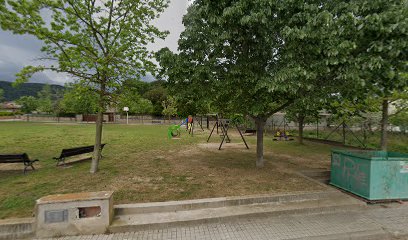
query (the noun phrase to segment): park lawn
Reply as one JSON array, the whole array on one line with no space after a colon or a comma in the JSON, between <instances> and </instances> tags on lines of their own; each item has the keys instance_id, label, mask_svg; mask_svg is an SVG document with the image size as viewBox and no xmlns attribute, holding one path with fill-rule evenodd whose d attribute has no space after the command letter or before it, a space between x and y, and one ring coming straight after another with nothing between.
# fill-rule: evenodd
<instances>
[{"instance_id":1,"label":"park lawn","mask_svg":"<svg viewBox=\"0 0 408 240\"><path fill-rule=\"evenodd\" d=\"M107 190L114 191L115 204L125 203L192 199L214 197L287 192L321 190L325 188L296 174L293 171L311 168L329 169L330 146L311 143L299 145L295 142L274 142L271 137L265 137L265 167L261 169L255 168L255 144L256 140L254 136L247 137L250 149L246 150L236 133L231 132L232 143L226 144L224 150L218 151L220 136L213 136L209 143L205 143L209 132L197 131L193 138L182 131L181 139L167 140L167 127L158 125L127 125L105 124L103 134L103 142L107 144L103 151L104 157L100 164L100 171L94 175L89 173L90 161L74 163L68 168L56 167L52 158L60 154L61 149L93 144L95 128L93 124L66 124L42 123L2 122L0 126L0 154L27 152L32 159L37 158L41 161L36 164L37 170L22 174L22 164L0 164L0 219L15 217L25 217L32 216L35 200L49 194Z\"/></svg>"}]
</instances>

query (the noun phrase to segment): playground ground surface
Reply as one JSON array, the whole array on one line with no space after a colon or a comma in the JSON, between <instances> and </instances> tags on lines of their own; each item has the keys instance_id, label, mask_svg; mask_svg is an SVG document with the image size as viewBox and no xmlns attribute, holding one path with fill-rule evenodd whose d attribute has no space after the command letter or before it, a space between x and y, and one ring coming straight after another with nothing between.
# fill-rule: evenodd
<instances>
[{"instance_id":1,"label":"playground ground surface","mask_svg":"<svg viewBox=\"0 0 408 240\"><path fill-rule=\"evenodd\" d=\"M0 153L28 153L31 159L40 159L36 164L37 170L22 175L22 164L0 164L0 219L16 217L28 217L32 215L35 200L45 195L63 193L109 190L115 191L114 198L115 204L127 203L178 200L255 194L321 190L322 186L299 175L298 171L317 170L328 170L330 165L330 152L331 146L308 142L301 146L294 141L273 141L271 136L264 136L265 167L259 170L255 166L255 146L256 140L255 136L246 136L250 149L246 150L238 134L231 130L232 143L226 144L224 150L219 151L220 136L213 135L209 143L205 143L210 132L197 130L193 138L182 130L181 139L167 140L167 126L120 125L108 124L104 126L103 142L107 144L103 151L104 157L100 164L100 171L96 174L89 174L90 161L77 162L65 168L55 166L56 162L52 158L58 156L62 149L93 144L95 128L93 124L61 124L39 123L1 122Z\"/></svg>"}]
</instances>

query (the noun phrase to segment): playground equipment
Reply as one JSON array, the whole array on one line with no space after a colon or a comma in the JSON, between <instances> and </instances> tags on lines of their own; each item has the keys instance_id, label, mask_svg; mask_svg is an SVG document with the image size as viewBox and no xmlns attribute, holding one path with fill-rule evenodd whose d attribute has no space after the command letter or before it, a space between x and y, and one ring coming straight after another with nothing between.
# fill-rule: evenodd
<instances>
[{"instance_id":1,"label":"playground equipment","mask_svg":"<svg viewBox=\"0 0 408 240\"><path fill-rule=\"evenodd\" d=\"M273 140L274 141L282 140L283 139L287 141L291 141L294 140L293 135L289 132L291 129L288 123L284 117L283 119L277 127L277 129L274 135ZM283 125L283 131L280 130L280 129Z\"/></svg>"},{"instance_id":2,"label":"playground equipment","mask_svg":"<svg viewBox=\"0 0 408 240\"><path fill-rule=\"evenodd\" d=\"M194 121L197 120L197 117L193 117L190 115L185 119L184 119L180 125L173 125L168 128L168 137L169 139L180 136L180 130L181 126L186 125L186 131L188 131L188 134L194 135L195 123L196 122L198 122L199 126L200 126L202 131L204 131L204 130L200 121Z\"/></svg>"},{"instance_id":3,"label":"playground equipment","mask_svg":"<svg viewBox=\"0 0 408 240\"><path fill-rule=\"evenodd\" d=\"M219 119L217 115L217 119L207 140L208 143L210 139L216 127L217 127L217 132L218 134L218 129L221 129L221 133L220 138L221 136L222 140L218 149L221 150L222 146L224 142L229 143L231 142L231 140L228 134L228 130L230 129L230 126L235 126L241 137L247 149L249 149L249 148L243 135L238 126L238 124L233 122L229 119Z\"/></svg>"},{"instance_id":4,"label":"playground equipment","mask_svg":"<svg viewBox=\"0 0 408 240\"><path fill-rule=\"evenodd\" d=\"M181 136L180 135L180 129L181 125L173 125L169 127L168 130L168 138L171 139L175 137Z\"/></svg>"},{"instance_id":5,"label":"playground equipment","mask_svg":"<svg viewBox=\"0 0 408 240\"><path fill-rule=\"evenodd\" d=\"M274 141L282 140L282 138L286 141L290 141L294 140L293 135L291 134L287 131L280 131L280 129L278 129L275 134L273 140Z\"/></svg>"}]
</instances>

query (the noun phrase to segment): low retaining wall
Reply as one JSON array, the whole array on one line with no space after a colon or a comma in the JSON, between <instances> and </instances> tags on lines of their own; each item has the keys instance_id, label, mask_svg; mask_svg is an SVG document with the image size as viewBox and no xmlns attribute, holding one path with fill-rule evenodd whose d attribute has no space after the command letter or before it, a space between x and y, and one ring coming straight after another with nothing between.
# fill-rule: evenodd
<instances>
[{"instance_id":1,"label":"low retaining wall","mask_svg":"<svg viewBox=\"0 0 408 240\"><path fill-rule=\"evenodd\" d=\"M89 193L62 194L43 197L36 202L36 218L35 229L37 237L54 237L70 235L87 234L102 234L106 232L113 219L113 192L93 192Z\"/></svg>"},{"instance_id":2,"label":"low retaining wall","mask_svg":"<svg viewBox=\"0 0 408 240\"><path fill-rule=\"evenodd\" d=\"M21 219L12 219L0 220L0 240L13 239L19 239L30 238L34 236L34 223L35 219L33 218L23 218Z\"/></svg>"}]
</instances>

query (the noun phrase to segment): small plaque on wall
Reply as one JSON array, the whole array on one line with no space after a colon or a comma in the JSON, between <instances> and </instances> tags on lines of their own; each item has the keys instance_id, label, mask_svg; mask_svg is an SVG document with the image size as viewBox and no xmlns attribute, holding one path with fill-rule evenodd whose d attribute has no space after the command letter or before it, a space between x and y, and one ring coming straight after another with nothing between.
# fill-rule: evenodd
<instances>
[{"instance_id":1,"label":"small plaque on wall","mask_svg":"<svg viewBox=\"0 0 408 240\"><path fill-rule=\"evenodd\" d=\"M45 211L45 223L57 223L64 222L68 221L68 210L66 209L64 210L59 210Z\"/></svg>"}]
</instances>

